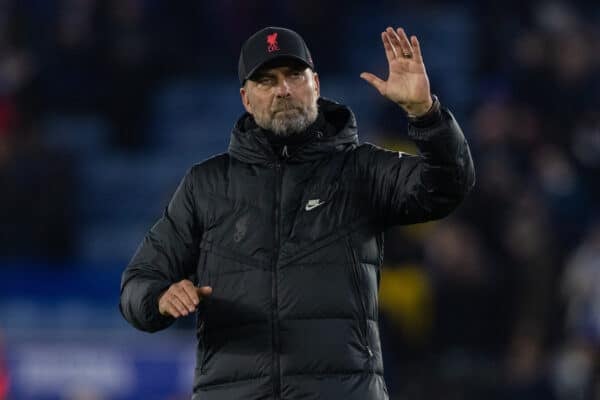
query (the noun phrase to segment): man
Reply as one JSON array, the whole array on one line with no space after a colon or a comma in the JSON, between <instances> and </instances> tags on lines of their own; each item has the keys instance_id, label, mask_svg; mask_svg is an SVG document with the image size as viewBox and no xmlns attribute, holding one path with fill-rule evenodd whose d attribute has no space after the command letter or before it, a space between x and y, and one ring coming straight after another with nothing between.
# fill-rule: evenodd
<instances>
[{"instance_id":1,"label":"man","mask_svg":"<svg viewBox=\"0 0 600 400\"><path fill-rule=\"evenodd\" d=\"M382 351L379 338L377 293L383 256L383 231L391 225L416 223L444 217L458 205L474 184L474 170L467 143L451 113L432 97L417 37L408 38L402 28L388 28L381 36L390 67L387 82L367 72L360 76L410 115L409 134L419 147L421 155L413 156L358 142L355 119L349 108L320 97L319 82L307 45L298 34L288 29L268 27L251 36L242 47L239 63L240 94L246 112L233 128L228 152L211 158L189 169L161 218L147 234L124 273L121 286L121 310L126 319L137 328L151 332L166 328L176 319L196 312L198 345L193 399L213 400L254 399L388 399L383 376Z\"/></svg>"}]
</instances>

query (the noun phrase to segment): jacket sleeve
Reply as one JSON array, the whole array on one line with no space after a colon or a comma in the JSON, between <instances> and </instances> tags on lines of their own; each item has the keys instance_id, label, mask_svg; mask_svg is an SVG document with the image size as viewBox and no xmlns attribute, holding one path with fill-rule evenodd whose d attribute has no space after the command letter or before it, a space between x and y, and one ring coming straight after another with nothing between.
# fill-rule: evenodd
<instances>
[{"instance_id":1,"label":"jacket sleeve","mask_svg":"<svg viewBox=\"0 0 600 400\"><path fill-rule=\"evenodd\" d=\"M119 308L125 319L135 327L143 331L154 332L165 328L172 324L175 319L161 315L158 309L158 296L173 283L189 278L193 275L198 254L198 242L202 230L195 208L192 168L182 180L161 217L145 236L122 275Z\"/></svg>"},{"instance_id":2,"label":"jacket sleeve","mask_svg":"<svg viewBox=\"0 0 600 400\"><path fill-rule=\"evenodd\" d=\"M368 196L368 206L385 227L394 225L418 223L445 217L458 206L475 184L475 173L472 159L467 142L459 126L451 112L440 104L438 99L434 96L434 104L431 111L421 118L409 118L408 135L416 144L421 155L413 155L387 150L371 144L366 144L366 155L363 155L360 168L369 190Z\"/></svg>"}]
</instances>

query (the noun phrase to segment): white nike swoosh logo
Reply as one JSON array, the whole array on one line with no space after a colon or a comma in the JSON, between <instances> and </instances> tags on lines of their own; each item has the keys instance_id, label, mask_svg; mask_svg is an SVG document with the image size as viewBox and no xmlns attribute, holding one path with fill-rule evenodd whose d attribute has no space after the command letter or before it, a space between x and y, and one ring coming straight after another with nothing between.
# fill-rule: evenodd
<instances>
[{"instance_id":1,"label":"white nike swoosh logo","mask_svg":"<svg viewBox=\"0 0 600 400\"><path fill-rule=\"evenodd\" d=\"M313 203L307 203L307 204L305 208L306 211L309 211L325 203L324 200L323 202Z\"/></svg>"}]
</instances>

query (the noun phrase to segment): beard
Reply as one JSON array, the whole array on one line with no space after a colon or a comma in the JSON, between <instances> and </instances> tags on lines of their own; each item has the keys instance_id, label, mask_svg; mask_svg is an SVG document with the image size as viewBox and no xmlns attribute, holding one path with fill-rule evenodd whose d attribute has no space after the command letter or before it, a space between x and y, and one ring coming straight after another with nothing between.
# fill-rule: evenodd
<instances>
[{"instance_id":1,"label":"beard","mask_svg":"<svg viewBox=\"0 0 600 400\"><path fill-rule=\"evenodd\" d=\"M259 113L255 113L254 118L257 125L264 129L268 130L279 136L288 136L304 132L310 125L316 121L318 114L318 107L316 101L305 105L295 100L287 99L277 99L269 110Z\"/></svg>"}]
</instances>

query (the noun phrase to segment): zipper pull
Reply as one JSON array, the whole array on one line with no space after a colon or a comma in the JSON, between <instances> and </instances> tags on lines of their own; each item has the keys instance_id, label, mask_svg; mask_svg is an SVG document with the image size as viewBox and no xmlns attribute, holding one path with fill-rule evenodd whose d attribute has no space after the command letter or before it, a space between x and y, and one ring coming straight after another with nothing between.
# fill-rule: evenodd
<instances>
[{"instance_id":1,"label":"zipper pull","mask_svg":"<svg viewBox=\"0 0 600 400\"><path fill-rule=\"evenodd\" d=\"M369 346L370 345L365 345L367 352L369 356L370 357L372 358L374 354L373 353Z\"/></svg>"},{"instance_id":2,"label":"zipper pull","mask_svg":"<svg viewBox=\"0 0 600 400\"><path fill-rule=\"evenodd\" d=\"M287 145L284 145L282 151L281 155L285 158L288 158L289 156Z\"/></svg>"}]
</instances>

